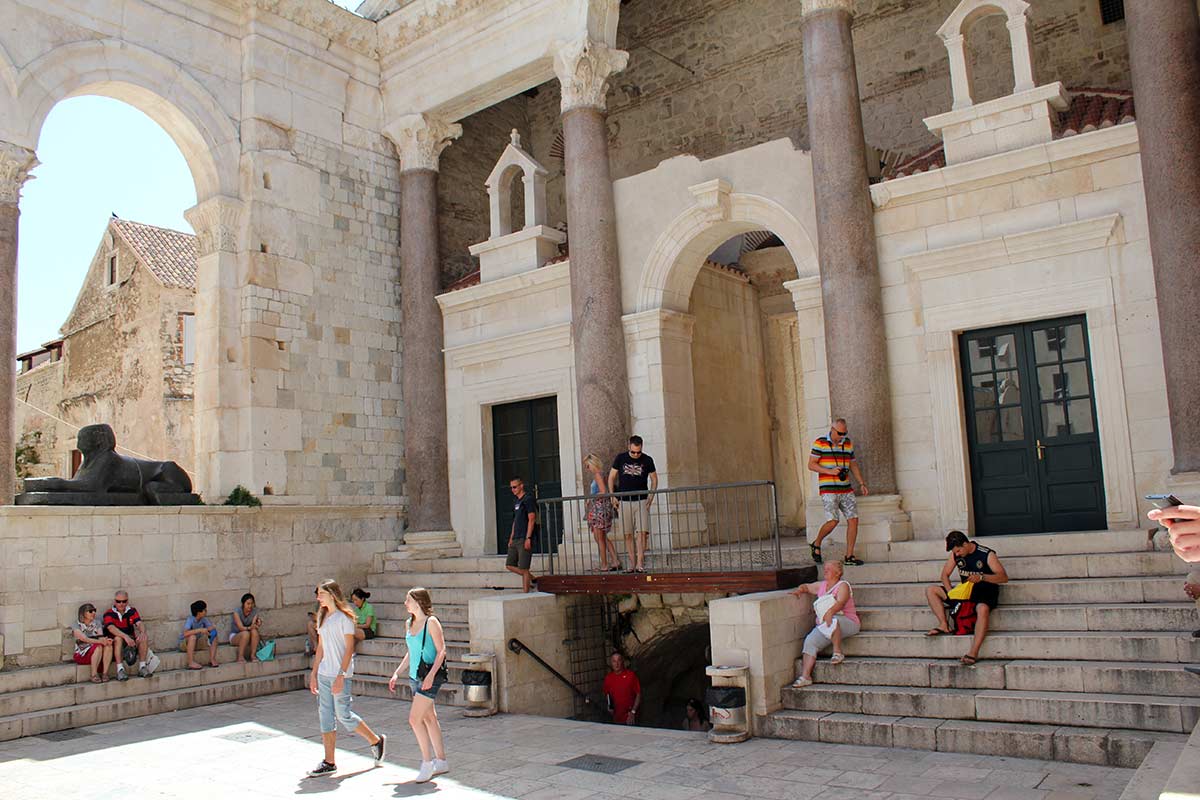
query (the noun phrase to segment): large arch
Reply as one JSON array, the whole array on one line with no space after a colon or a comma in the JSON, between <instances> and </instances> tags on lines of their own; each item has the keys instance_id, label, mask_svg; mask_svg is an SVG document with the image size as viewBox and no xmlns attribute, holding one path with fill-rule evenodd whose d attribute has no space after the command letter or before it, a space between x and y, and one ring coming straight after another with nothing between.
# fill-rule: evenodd
<instances>
[{"instance_id":1,"label":"large arch","mask_svg":"<svg viewBox=\"0 0 1200 800\"><path fill-rule=\"evenodd\" d=\"M236 197L240 194L238 169L240 152L238 128L210 93L180 66L153 51L118 40L110 39L67 44L45 53L18 72L15 90L17 112L14 135L17 143L35 149L46 117L58 102L71 96L102 95L129 103L159 124L178 146L191 170L199 201L217 195Z\"/></svg>"},{"instance_id":2,"label":"large arch","mask_svg":"<svg viewBox=\"0 0 1200 800\"><path fill-rule=\"evenodd\" d=\"M637 312L659 308L687 313L693 284L707 257L724 242L736 235L754 230L769 230L781 239L795 262L800 277L819 274L819 263L815 242L796 217L776 201L759 195L731 192L728 184L720 180L689 187L697 201L677 216L657 238L646 259L637 296Z\"/></svg>"}]
</instances>

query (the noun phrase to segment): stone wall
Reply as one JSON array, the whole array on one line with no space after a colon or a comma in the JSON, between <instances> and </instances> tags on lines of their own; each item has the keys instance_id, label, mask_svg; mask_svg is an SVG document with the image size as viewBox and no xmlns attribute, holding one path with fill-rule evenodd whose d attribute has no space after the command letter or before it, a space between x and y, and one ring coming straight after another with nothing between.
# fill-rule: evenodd
<instances>
[{"instance_id":1,"label":"stone wall","mask_svg":"<svg viewBox=\"0 0 1200 800\"><path fill-rule=\"evenodd\" d=\"M362 507L358 508L268 507L254 509L217 506L170 508L45 508L11 507L0 509L0 629L4 642L4 655L20 665L55 663L71 655L66 630L84 601L106 610L116 589L125 588L147 624L154 649L173 649L192 600L203 599L222 632L230 623L229 615L244 592L252 592L264 613L267 637L302 634L316 583L334 577L347 591L364 583L377 557L398 544L400 521L396 509Z\"/></svg>"}]
</instances>

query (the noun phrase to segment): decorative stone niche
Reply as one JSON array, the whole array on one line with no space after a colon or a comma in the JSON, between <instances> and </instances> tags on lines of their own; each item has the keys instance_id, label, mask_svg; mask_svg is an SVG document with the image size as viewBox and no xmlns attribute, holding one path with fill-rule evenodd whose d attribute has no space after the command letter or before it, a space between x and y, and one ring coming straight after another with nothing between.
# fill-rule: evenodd
<instances>
[{"instance_id":1,"label":"decorative stone niche","mask_svg":"<svg viewBox=\"0 0 1200 800\"><path fill-rule=\"evenodd\" d=\"M558 254L558 247L567 240L563 232L547 226L546 193L547 170L522 148L519 133L514 129L511 134L511 141L486 181L490 207L490 235L487 241L471 246L468 251L480 259L480 279L482 283L536 269ZM511 194L512 185L519 175L524 185L524 228L513 230Z\"/></svg>"},{"instance_id":2,"label":"decorative stone niche","mask_svg":"<svg viewBox=\"0 0 1200 800\"><path fill-rule=\"evenodd\" d=\"M1061 83L1056 82L1042 86L1035 85L1029 29L1029 4L1023 0L963 0L937 32L948 50L954 103L952 111L925 119L926 126L943 140L947 165L959 163L1052 141L1058 112L1067 109L1069 97ZM973 88L965 46L968 32L980 19L999 14L1006 15L1013 61L1014 90L1012 95L976 104L972 96Z\"/></svg>"}]
</instances>

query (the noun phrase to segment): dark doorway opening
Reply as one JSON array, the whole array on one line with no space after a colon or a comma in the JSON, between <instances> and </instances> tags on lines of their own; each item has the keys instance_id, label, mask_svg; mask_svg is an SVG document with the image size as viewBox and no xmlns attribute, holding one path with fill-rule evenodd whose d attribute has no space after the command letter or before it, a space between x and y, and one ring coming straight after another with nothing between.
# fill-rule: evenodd
<instances>
[{"instance_id":1,"label":"dark doorway opening","mask_svg":"<svg viewBox=\"0 0 1200 800\"><path fill-rule=\"evenodd\" d=\"M521 476L528 492L532 492L535 498L562 497L556 396L494 406L492 410L495 502L496 512L496 553L507 553L507 542L513 521L514 504L509 482L512 477ZM547 543L541 542L541 548L545 548Z\"/></svg>"}]
</instances>

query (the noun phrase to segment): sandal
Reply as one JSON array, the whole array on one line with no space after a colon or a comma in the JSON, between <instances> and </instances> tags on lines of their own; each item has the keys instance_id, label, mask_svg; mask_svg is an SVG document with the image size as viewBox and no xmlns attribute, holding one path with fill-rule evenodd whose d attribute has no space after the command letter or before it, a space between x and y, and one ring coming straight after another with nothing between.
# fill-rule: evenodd
<instances>
[{"instance_id":1,"label":"sandal","mask_svg":"<svg viewBox=\"0 0 1200 800\"><path fill-rule=\"evenodd\" d=\"M811 558L815 564L821 564L823 560L821 549L819 546L809 543Z\"/></svg>"},{"instance_id":2,"label":"sandal","mask_svg":"<svg viewBox=\"0 0 1200 800\"><path fill-rule=\"evenodd\" d=\"M804 688L813 684L813 680L809 678L799 677L792 684L792 688Z\"/></svg>"},{"instance_id":3,"label":"sandal","mask_svg":"<svg viewBox=\"0 0 1200 800\"><path fill-rule=\"evenodd\" d=\"M928 631L925 635L927 637L933 637L941 635L950 635L951 631L947 628L948 629L938 628L933 628Z\"/></svg>"},{"instance_id":4,"label":"sandal","mask_svg":"<svg viewBox=\"0 0 1200 800\"><path fill-rule=\"evenodd\" d=\"M843 663L845 660L845 655L841 653L836 653L831 656L830 661L830 665L835 665Z\"/></svg>"},{"instance_id":5,"label":"sandal","mask_svg":"<svg viewBox=\"0 0 1200 800\"><path fill-rule=\"evenodd\" d=\"M97 674L95 674L90 677L90 682L95 683L101 683L102 681L101 677Z\"/></svg>"},{"instance_id":6,"label":"sandal","mask_svg":"<svg viewBox=\"0 0 1200 800\"><path fill-rule=\"evenodd\" d=\"M965 655L960 658L960 664L964 666L971 667L975 666L979 659L975 657L969 655Z\"/></svg>"}]
</instances>

